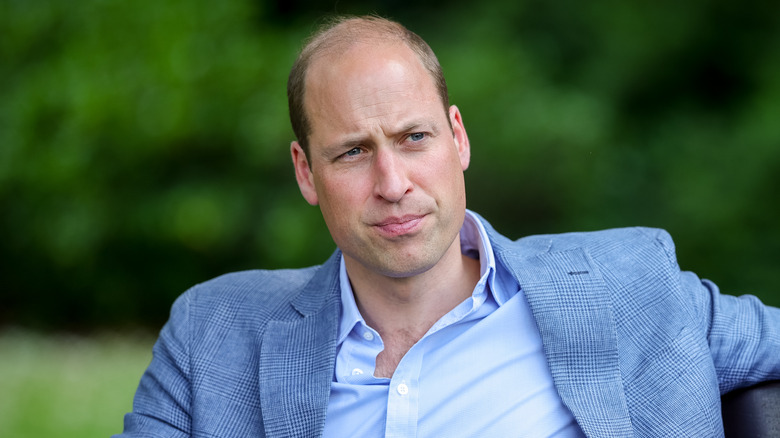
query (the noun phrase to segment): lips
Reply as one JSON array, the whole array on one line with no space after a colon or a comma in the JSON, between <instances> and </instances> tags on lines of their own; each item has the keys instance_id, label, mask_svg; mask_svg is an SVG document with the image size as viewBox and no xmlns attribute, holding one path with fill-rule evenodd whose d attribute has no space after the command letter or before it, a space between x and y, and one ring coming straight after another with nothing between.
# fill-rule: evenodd
<instances>
[{"instance_id":1,"label":"lips","mask_svg":"<svg viewBox=\"0 0 780 438\"><path fill-rule=\"evenodd\" d=\"M400 236L414 232L420 227L425 215L405 215L401 217L388 217L373 225L381 233L390 237Z\"/></svg>"}]
</instances>

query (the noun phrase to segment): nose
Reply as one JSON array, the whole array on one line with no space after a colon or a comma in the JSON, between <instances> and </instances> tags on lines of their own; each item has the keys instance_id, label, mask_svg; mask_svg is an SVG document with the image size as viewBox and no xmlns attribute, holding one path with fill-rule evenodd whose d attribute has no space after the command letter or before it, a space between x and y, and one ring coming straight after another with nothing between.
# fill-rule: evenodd
<instances>
[{"instance_id":1,"label":"nose","mask_svg":"<svg viewBox=\"0 0 780 438\"><path fill-rule=\"evenodd\" d=\"M379 148L375 156L373 164L374 182L374 191L376 196L392 203L399 202L403 197L407 193L412 189L412 184L409 178L407 164L395 151Z\"/></svg>"}]
</instances>

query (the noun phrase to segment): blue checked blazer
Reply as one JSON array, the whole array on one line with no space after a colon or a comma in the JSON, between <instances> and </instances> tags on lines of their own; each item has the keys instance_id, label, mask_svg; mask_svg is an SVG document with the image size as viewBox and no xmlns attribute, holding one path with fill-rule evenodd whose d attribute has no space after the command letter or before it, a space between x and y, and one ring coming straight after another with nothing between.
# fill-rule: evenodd
<instances>
[{"instance_id":1,"label":"blue checked blazer","mask_svg":"<svg viewBox=\"0 0 780 438\"><path fill-rule=\"evenodd\" d=\"M719 395L762 380L780 378L780 309L764 306L754 297L721 295L714 284L678 269L672 240L663 230L636 228L528 237L513 242L498 234L484 221L498 262L513 273L527 297L539 329L556 388L588 437L710 437L723 435ZM338 269L340 254L338 250L324 265L300 270L254 271L229 274L191 288L177 300L156 344L152 362L141 379L132 410L125 418L125 437L317 437L323 431L334 364L340 306Z\"/></svg>"}]
</instances>

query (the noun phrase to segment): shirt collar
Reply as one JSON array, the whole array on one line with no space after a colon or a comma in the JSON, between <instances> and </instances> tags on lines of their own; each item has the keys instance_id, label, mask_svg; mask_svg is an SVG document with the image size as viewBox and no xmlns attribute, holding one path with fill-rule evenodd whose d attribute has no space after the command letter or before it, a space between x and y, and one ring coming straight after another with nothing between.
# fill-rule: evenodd
<instances>
[{"instance_id":1,"label":"shirt collar","mask_svg":"<svg viewBox=\"0 0 780 438\"><path fill-rule=\"evenodd\" d=\"M496 265L492 247L484 227L481 223L471 211L466 210L465 220L460 232L461 253L476 259L480 261L480 279L476 287L473 295L486 292L485 285L491 291L495 290L494 286L495 282L495 273Z\"/></svg>"},{"instance_id":2,"label":"shirt collar","mask_svg":"<svg viewBox=\"0 0 780 438\"><path fill-rule=\"evenodd\" d=\"M460 231L461 253L480 260L480 279L471 296L475 301L484 302L489 291L498 305L502 305L518 291L516 287L507 287L500 283L497 288L496 272L496 263L490 239L484 226L473 212L466 210L464 223ZM351 331L357 324L366 325L357 307L347 272L343 256L340 261L340 285L342 308L339 331L338 344L340 345Z\"/></svg>"},{"instance_id":3,"label":"shirt collar","mask_svg":"<svg viewBox=\"0 0 780 438\"><path fill-rule=\"evenodd\" d=\"M359 323L366 324L360 314L355 301L353 292L346 269L343 254L340 263L340 281L341 303L342 303L338 339L338 345L342 344L355 325Z\"/></svg>"}]
</instances>

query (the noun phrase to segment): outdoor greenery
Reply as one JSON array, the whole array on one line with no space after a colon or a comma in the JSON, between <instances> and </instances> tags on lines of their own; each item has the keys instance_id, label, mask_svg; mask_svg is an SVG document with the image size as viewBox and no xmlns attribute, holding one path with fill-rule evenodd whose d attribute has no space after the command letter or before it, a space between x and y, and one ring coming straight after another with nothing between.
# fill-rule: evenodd
<instances>
[{"instance_id":1,"label":"outdoor greenery","mask_svg":"<svg viewBox=\"0 0 780 438\"><path fill-rule=\"evenodd\" d=\"M289 143L293 138L287 117L285 81L298 47L325 12L378 13L399 19L431 42L447 74L452 102L460 106L472 143L472 165L467 174L468 204L509 236L639 225L667 228L676 239L682 267L714 280L729 294L755 293L768 303L780 304L778 196L780 177L780 3L765 1L690 0L643 3L609 0L590 2L529 0L472 2L324 2L85 0L79 2L0 0L0 270L0 326L17 325L49 331L161 326L172 300L189 286L222 273L239 269L293 267L320 263L335 249L317 209L307 205L297 192L289 157Z\"/></svg>"},{"instance_id":2,"label":"outdoor greenery","mask_svg":"<svg viewBox=\"0 0 780 438\"><path fill-rule=\"evenodd\" d=\"M29 332L8 331L0 335L0 436L11 438L36 438L47 437L70 438L105 437L122 431L123 415L131 410L133 394L143 371L150 361L153 337L146 335L99 336L90 338L70 336L43 337Z\"/></svg>"}]
</instances>

